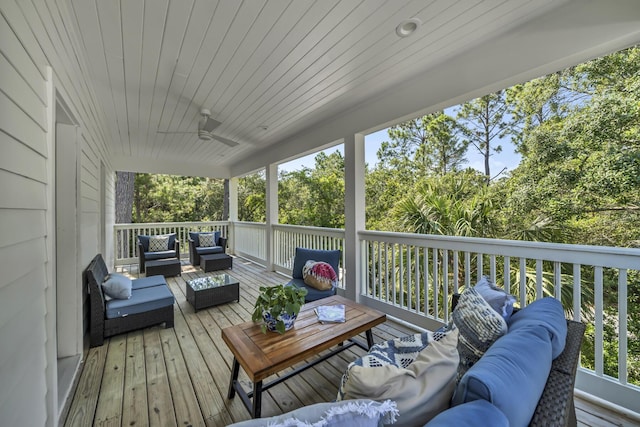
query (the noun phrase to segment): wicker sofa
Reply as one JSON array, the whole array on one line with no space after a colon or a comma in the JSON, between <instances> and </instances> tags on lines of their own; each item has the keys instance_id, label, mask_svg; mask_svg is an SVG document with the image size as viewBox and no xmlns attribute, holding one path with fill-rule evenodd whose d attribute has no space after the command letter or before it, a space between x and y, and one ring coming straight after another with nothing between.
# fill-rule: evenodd
<instances>
[{"instance_id":1,"label":"wicker sofa","mask_svg":"<svg viewBox=\"0 0 640 427\"><path fill-rule=\"evenodd\" d=\"M542 394L537 403L532 417L526 425L542 427L551 426L576 426L577 422L574 401L574 395L575 377L579 360L580 350L585 328L583 323L566 319L567 327L566 339L563 351L551 362L551 368L546 380ZM524 393L523 389L517 390L512 388L500 390L496 387L487 389L491 399L481 396L474 396L465 403L458 404L445 411L425 425L431 427L441 427L459 423L463 425L509 425L510 420L501 413L504 408L499 408L500 404L495 402L502 400L498 395L505 393L520 399ZM474 424L463 424L471 418L477 420ZM496 414L505 424L500 423L493 418ZM518 352L514 350L513 357L518 358ZM491 347L484 357L490 354ZM527 386L520 384L523 388Z\"/></svg>"},{"instance_id":2,"label":"wicker sofa","mask_svg":"<svg viewBox=\"0 0 640 427\"><path fill-rule=\"evenodd\" d=\"M153 276L132 280L131 298L127 299L108 299L103 292L102 284L109 273L107 267L101 254L97 254L83 273L87 284L90 300L90 347L100 346L104 343L104 338L153 325L164 323L166 328L173 327L174 323L174 315L173 306L175 299L163 276Z\"/></svg>"}]
</instances>

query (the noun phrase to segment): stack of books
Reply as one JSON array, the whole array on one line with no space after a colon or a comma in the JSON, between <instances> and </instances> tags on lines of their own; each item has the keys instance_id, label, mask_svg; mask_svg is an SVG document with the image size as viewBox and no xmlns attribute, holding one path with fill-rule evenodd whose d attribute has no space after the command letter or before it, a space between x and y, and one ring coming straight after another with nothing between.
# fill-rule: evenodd
<instances>
[{"instance_id":1,"label":"stack of books","mask_svg":"<svg viewBox=\"0 0 640 427\"><path fill-rule=\"evenodd\" d=\"M319 306L314 310L318 318L321 323L340 323L345 322L345 306L342 304L336 304L338 305L324 306Z\"/></svg>"}]
</instances>

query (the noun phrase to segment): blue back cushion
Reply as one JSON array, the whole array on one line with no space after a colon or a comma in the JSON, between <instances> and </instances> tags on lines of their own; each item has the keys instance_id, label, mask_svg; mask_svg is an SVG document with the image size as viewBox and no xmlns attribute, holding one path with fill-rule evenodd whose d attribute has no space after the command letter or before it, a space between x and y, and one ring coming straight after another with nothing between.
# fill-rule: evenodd
<instances>
[{"instance_id":1,"label":"blue back cushion","mask_svg":"<svg viewBox=\"0 0 640 427\"><path fill-rule=\"evenodd\" d=\"M309 249L297 247L295 251L294 263L292 273L292 277L295 279L303 279L302 271L305 264L308 260L310 260L326 262L332 266L335 272L339 275L339 263L341 256L341 250L321 250Z\"/></svg>"},{"instance_id":2,"label":"blue back cushion","mask_svg":"<svg viewBox=\"0 0 640 427\"><path fill-rule=\"evenodd\" d=\"M488 426L495 427L509 427L509 422L505 415L496 407L490 403L484 400L476 400L474 401L455 406L439 414L426 424L424 427L452 427L456 426L475 427L484 427Z\"/></svg>"},{"instance_id":3,"label":"blue back cushion","mask_svg":"<svg viewBox=\"0 0 640 427\"><path fill-rule=\"evenodd\" d=\"M142 245L144 253L149 251L149 235L138 235L139 240ZM172 234L168 234L169 238L168 245L169 250L174 250L175 248L176 233L170 233Z\"/></svg>"},{"instance_id":4,"label":"blue back cushion","mask_svg":"<svg viewBox=\"0 0 640 427\"><path fill-rule=\"evenodd\" d=\"M189 232L189 236L194 242L196 247L200 246L199 238L200 232ZM214 234L214 238L215 246L219 246L220 231L214 231L213 234ZM203 232L207 234L212 233L210 232Z\"/></svg>"},{"instance_id":5,"label":"blue back cushion","mask_svg":"<svg viewBox=\"0 0 640 427\"><path fill-rule=\"evenodd\" d=\"M509 332L497 340L477 362L463 376L455 390L452 400L452 406L458 405L476 400L485 400L493 404L505 414L511 426L525 426L529 424L545 386L552 364L551 340L545 328L538 326L527 326Z\"/></svg>"},{"instance_id":6,"label":"blue back cushion","mask_svg":"<svg viewBox=\"0 0 640 427\"><path fill-rule=\"evenodd\" d=\"M553 297L547 297L535 301L515 313L508 321L509 332L522 328L530 326L539 326L545 328L549 334L552 346L552 358L554 359L560 355L564 349L567 333L567 324L561 302Z\"/></svg>"}]
</instances>

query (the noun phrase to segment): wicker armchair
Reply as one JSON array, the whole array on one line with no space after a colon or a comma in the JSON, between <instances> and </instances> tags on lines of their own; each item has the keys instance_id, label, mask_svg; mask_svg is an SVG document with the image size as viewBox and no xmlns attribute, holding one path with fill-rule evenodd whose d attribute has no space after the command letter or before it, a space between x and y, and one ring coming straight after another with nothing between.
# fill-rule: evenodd
<instances>
[{"instance_id":1,"label":"wicker armchair","mask_svg":"<svg viewBox=\"0 0 640 427\"><path fill-rule=\"evenodd\" d=\"M227 245L227 238L221 236L219 230L214 232L189 232L188 242L189 244L189 255L190 263L195 266L200 266L200 256L212 254L225 253ZM200 234L212 234L213 233L215 242L213 246L205 247L201 246L199 238Z\"/></svg>"},{"instance_id":2,"label":"wicker armchair","mask_svg":"<svg viewBox=\"0 0 640 427\"><path fill-rule=\"evenodd\" d=\"M171 258L175 258L180 259L180 244L175 233L173 233L168 235L168 250L164 251L150 251L149 244L150 238L155 236L139 235L138 238L138 246L139 268L140 273L145 273L145 262L147 261Z\"/></svg>"}]
</instances>

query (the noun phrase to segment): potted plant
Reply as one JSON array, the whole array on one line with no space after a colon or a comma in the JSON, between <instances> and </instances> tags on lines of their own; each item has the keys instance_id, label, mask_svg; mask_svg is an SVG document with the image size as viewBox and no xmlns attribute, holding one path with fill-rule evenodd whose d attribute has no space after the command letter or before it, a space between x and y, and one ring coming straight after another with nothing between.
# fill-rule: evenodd
<instances>
[{"instance_id":1,"label":"potted plant","mask_svg":"<svg viewBox=\"0 0 640 427\"><path fill-rule=\"evenodd\" d=\"M263 334L268 330L276 331L282 334L293 327L294 322L301 308L305 301L306 289L293 286L279 285L269 287L263 286L259 288L260 292L255 304L252 316L252 320L262 322L261 327Z\"/></svg>"}]
</instances>

